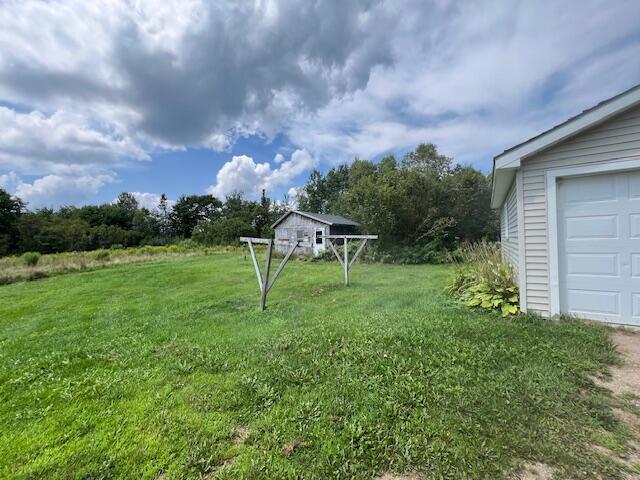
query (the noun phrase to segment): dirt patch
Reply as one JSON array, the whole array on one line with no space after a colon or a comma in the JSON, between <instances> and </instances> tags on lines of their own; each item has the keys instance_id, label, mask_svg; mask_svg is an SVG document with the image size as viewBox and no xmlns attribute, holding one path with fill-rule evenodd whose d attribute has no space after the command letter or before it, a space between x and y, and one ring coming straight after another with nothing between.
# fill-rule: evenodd
<instances>
[{"instance_id":1,"label":"dirt patch","mask_svg":"<svg viewBox=\"0 0 640 480\"><path fill-rule=\"evenodd\" d=\"M626 450L622 453L614 451L601 445L592 445L593 449L623 465L629 471L624 478L631 479L640 479L640 473L635 473L640 465L640 448L636 442L640 439L640 418L628 404L638 407L640 398L640 334L634 331L620 328L615 330L610 336L613 343L623 358L623 364L610 369L611 377L606 379L598 378L594 379L597 384L612 391L615 406L612 410L616 418L626 426L635 440L630 441Z\"/></svg>"},{"instance_id":2,"label":"dirt patch","mask_svg":"<svg viewBox=\"0 0 640 480\"><path fill-rule=\"evenodd\" d=\"M619 463L623 464L628 471L623 478L630 480L636 480L640 479L640 474L632 472L640 465L640 451L637 444L634 442L630 442L629 448L623 453L614 452L610 449L600 445L594 445L593 448L597 451L606 456L614 459Z\"/></svg>"},{"instance_id":3,"label":"dirt patch","mask_svg":"<svg viewBox=\"0 0 640 480\"><path fill-rule=\"evenodd\" d=\"M605 381L599 380L596 382L609 389L616 395L624 395L630 393L634 395L640 395L640 335L629 330L619 329L614 332L611 336L612 341L620 353L623 355L624 361L623 365L611 369L611 378Z\"/></svg>"},{"instance_id":4,"label":"dirt patch","mask_svg":"<svg viewBox=\"0 0 640 480\"><path fill-rule=\"evenodd\" d=\"M301 439L297 438L286 443L282 449L282 453L286 458L293 454L295 450L306 447L308 443Z\"/></svg>"},{"instance_id":5,"label":"dirt patch","mask_svg":"<svg viewBox=\"0 0 640 480\"><path fill-rule=\"evenodd\" d=\"M514 476L514 480L548 480L553 479L554 469L548 465L540 462L528 463L520 467Z\"/></svg>"},{"instance_id":6,"label":"dirt patch","mask_svg":"<svg viewBox=\"0 0 640 480\"><path fill-rule=\"evenodd\" d=\"M234 433L232 439L235 446L239 446L245 443L246 439L248 438L251 433L251 431L248 427L238 426L234 428Z\"/></svg>"}]
</instances>

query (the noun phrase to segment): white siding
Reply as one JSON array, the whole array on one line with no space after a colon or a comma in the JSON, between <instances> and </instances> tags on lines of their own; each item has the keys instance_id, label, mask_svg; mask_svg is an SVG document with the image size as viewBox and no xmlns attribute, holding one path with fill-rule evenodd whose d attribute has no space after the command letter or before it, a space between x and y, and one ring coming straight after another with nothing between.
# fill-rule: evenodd
<instances>
[{"instance_id":1,"label":"white siding","mask_svg":"<svg viewBox=\"0 0 640 480\"><path fill-rule=\"evenodd\" d=\"M595 127L528 159L522 160L523 191L525 270L527 300L527 310L537 312L545 315L549 315L549 274L548 267L549 257L547 224L546 183L546 173L548 169L626 160L633 158L640 158L640 106L634 108Z\"/></svg>"},{"instance_id":2,"label":"white siding","mask_svg":"<svg viewBox=\"0 0 640 480\"><path fill-rule=\"evenodd\" d=\"M506 260L517 270L519 257L518 230L518 220L516 186L515 180L504 202L501 213L501 242L503 254Z\"/></svg>"}]
</instances>

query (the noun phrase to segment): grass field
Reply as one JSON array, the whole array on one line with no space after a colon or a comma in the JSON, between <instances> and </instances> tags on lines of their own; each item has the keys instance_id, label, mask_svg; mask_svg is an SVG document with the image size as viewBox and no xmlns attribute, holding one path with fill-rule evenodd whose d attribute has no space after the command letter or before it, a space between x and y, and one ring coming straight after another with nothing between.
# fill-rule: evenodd
<instances>
[{"instance_id":1,"label":"grass field","mask_svg":"<svg viewBox=\"0 0 640 480\"><path fill-rule=\"evenodd\" d=\"M543 461L565 478L620 478L621 469L592 446L606 441L608 448L624 449L628 433L612 414L606 392L595 387L589 376L617 360L604 328L570 321L551 322L529 317L513 320L469 310L449 300L442 292L451 270L446 266L355 265L350 288L343 288L338 264L294 262L288 265L269 298L268 312L258 311L258 291L251 261L237 255L176 258L90 271L0 287L0 478L374 478L386 473L419 472L425 478L508 478L522 462Z\"/></svg>"}]
</instances>

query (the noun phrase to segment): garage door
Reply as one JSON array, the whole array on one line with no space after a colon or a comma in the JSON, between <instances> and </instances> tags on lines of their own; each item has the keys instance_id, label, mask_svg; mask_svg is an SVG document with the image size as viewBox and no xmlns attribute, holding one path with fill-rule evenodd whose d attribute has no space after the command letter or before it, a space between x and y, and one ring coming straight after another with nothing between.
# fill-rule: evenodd
<instances>
[{"instance_id":1,"label":"garage door","mask_svg":"<svg viewBox=\"0 0 640 480\"><path fill-rule=\"evenodd\" d=\"M558 252L561 311L587 318L609 322L640 325L640 171L558 179Z\"/></svg>"}]
</instances>

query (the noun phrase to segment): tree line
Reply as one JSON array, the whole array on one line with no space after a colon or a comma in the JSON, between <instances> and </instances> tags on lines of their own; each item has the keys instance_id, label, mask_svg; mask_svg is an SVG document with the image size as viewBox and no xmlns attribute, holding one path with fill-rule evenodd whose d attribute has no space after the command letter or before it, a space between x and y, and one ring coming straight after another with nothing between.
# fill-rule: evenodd
<instances>
[{"instance_id":1,"label":"tree line","mask_svg":"<svg viewBox=\"0 0 640 480\"><path fill-rule=\"evenodd\" d=\"M497 238L498 226L496 216L489 206L491 191L489 177L469 166L453 165L452 159L439 153L434 144L423 144L398 161L392 154L378 162L356 159L349 165L341 165L331 169L325 174L314 170L298 194L299 209L313 212L340 214L359 221L367 232L380 234L379 249L400 247L435 252L451 251L459 242ZM211 195L184 195L171 207L163 194L156 209L141 208L133 194L122 192L114 203L78 207L65 206L56 210L45 208L30 211L22 200L0 189L0 255L17 254L29 251L47 253L87 250L117 246L159 245L187 239L206 244L235 244L240 236L268 237L272 235L270 225L286 211L286 203L273 201L263 192L260 202L247 200L239 193L230 195L223 201Z\"/></svg>"},{"instance_id":2,"label":"tree line","mask_svg":"<svg viewBox=\"0 0 640 480\"><path fill-rule=\"evenodd\" d=\"M23 201L0 189L0 255L16 254L27 252L53 253L115 247L129 247L143 245L162 245L190 238L212 244L224 244L236 242L240 235L260 236L270 234L269 226L282 211L281 207L275 205L264 194L260 202L244 200L240 194L231 195L223 202L211 195L182 195L173 207L169 207L166 196L162 194L158 207L153 210L141 208L133 194L122 192L115 202L98 205L88 205L80 207L64 206L55 211L49 208L28 211Z\"/></svg>"},{"instance_id":3,"label":"tree line","mask_svg":"<svg viewBox=\"0 0 640 480\"><path fill-rule=\"evenodd\" d=\"M378 249L389 250L400 247L414 251L422 251L424 255L419 260L433 260L439 253L453 250L461 242L473 242L481 239L496 240L499 229L499 221L494 211L490 208L491 188L491 178L470 166L454 165L451 158L439 153L434 144L422 144L399 160L392 154L377 162L357 159L349 165L341 165L331 169L324 175L317 171L312 173L299 198L300 209L322 213L336 213L358 220L367 232L379 234Z\"/></svg>"}]
</instances>

